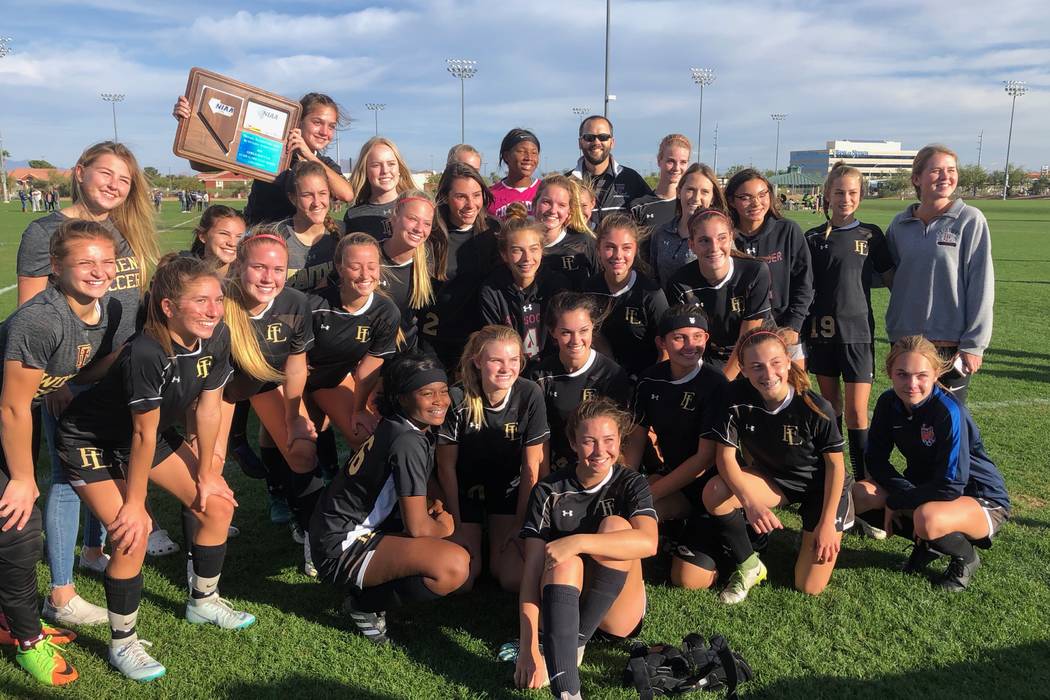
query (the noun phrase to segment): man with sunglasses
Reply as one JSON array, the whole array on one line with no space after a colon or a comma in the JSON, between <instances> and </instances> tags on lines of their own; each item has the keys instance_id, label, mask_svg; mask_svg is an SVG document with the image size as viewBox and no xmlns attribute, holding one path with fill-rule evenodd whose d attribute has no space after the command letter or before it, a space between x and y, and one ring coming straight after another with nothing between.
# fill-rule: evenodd
<instances>
[{"instance_id":1,"label":"man with sunglasses","mask_svg":"<svg viewBox=\"0 0 1050 700\"><path fill-rule=\"evenodd\" d=\"M597 227L605 215L618 211L628 211L631 201L643 196L653 195L653 191L638 172L619 163L612 157L612 150L615 144L612 123L602 115L592 115L585 119L579 126L579 145L582 155L574 169L564 173L591 183L596 193L596 203L590 221L591 227Z\"/></svg>"}]
</instances>

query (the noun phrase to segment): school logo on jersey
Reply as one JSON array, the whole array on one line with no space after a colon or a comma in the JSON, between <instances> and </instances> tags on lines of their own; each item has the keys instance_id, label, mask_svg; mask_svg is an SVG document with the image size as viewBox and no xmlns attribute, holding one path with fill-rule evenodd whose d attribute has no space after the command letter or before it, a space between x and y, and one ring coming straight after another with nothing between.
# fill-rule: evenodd
<instances>
[{"instance_id":1,"label":"school logo on jersey","mask_svg":"<svg viewBox=\"0 0 1050 700\"><path fill-rule=\"evenodd\" d=\"M213 356L206 356L199 359L196 364L197 377L202 379L207 377L213 365Z\"/></svg>"},{"instance_id":2,"label":"school logo on jersey","mask_svg":"<svg viewBox=\"0 0 1050 700\"><path fill-rule=\"evenodd\" d=\"M85 365L89 358L91 353L92 347L90 344L82 344L77 346L76 351L76 368L79 369Z\"/></svg>"},{"instance_id":3,"label":"school logo on jersey","mask_svg":"<svg viewBox=\"0 0 1050 700\"><path fill-rule=\"evenodd\" d=\"M504 424L504 430L505 438L509 440L516 440L518 436L518 423L514 422L509 422Z\"/></svg>"},{"instance_id":4,"label":"school logo on jersey","mask_svg":"<svg viewBox=\"0 0 1050 700\"><path fill-rule=\"evenodd\" d=\"M695 407L694 400L695 396L695 392L688 391L683 393L680 405L680 408L687 411L693 411Z\"/></svg>"},{"instance_id":5,"label":"school logo on jersey","mask_svg":"<svg viewBox=\"0 0 1050 700\"><path fill-rule=\"evenodd\" d=\"M281 343L286 341L287 337L282 335L282 323L274 323L268 325L266 329L266 341L269 343Z\"/></svg>"},{"instance_id":6,"label":"school logo on jersey","mask_svg":"<svg viewBox=\"0 0 1050 700\"><path fill-rule=\"evenodd\" d=\"M99 469L107 467L103 462L103 450L93 447L79 448L79 450L82 462L81 467L87 469Z\"/></svg>"},{"instance_id":7,"label":"school logo on jersey","mask_svg":"<svg viewBox=\"0 0 1050 700\"><path fill-rule=\"evenodd\" d=\"M743 297L732 297L730 300L730 307L732 312L738 313L742 313L744 310L744 301Z\"/></svg>"},{"instance_id":8,"label":"school logo on jersey","mask_svg":"<svg viewBox=\"0 0 1050 700\"><path fill-rule=\"evenodd\" d=\"M595 390L591 388L584 388L581 393L581 402L591 400L596 398L597 394Z\"/></svg>"},{"instance_id":9,"label":"school logo on jersey","mask_svg":"<svg viewBox=\"0 0 1050 700\"><path fill-rule=\"evenodd\" d=\"M603 516L609 516L615 513L615 499L603 499L598 502L598 507Z\"/></svg>"},{"instance_id":10,"label":"school logo on jersey","mask_svg":"<svg viewBox=\"0 0 1050 700\"><path fill-rule=\"evenodd\" d=\"M796 446L803 444L799 432L798 427L793 425L785 425L783 428L783 440L787 445Z\"/></svg>"},{"instance_id":11,"label":"school logo on jersey","mask_svg":"<svg viewBox=\"0 0 1050 700\"><path fill-rule=\"evenodd\" d=\"M937 244L942 246L957 247L959 240L959 234L956 232L949 229L945 229L937 233Z\"/></svg>"},{"instance_id":12,"label":"school logo on jersey","mask_svg":"<svg viewBox=\"0 0 1050 700\"><path fill-rule=\"evenodd\" d=\"M855 240L855 253L862 256L868 256L868 241L864 240Z\"/></svg>"},{"instance_id":13,"label":"school logo on jersey","mask_svg":"<svg viewBox=\"0 0 1050 700\"><path fill-rule=\"evenodd\" d=\"M923 444L927 447L932 447L936 440L934 428L930 425L922 424L920 430L920 438Z\"/></svg>"},{"instance_id":14,"label":"school logo on jersey","mask_svg":"<svg viewBox=\"0 0 1050 700\"><path fill-rule=\"evenodd\" d=\"M640 310L635 307L626 307L625 312L625 320L631 325L636 325L640 326L644 324L639 317L640 315Z\"/></svg>"},{"instance_id":15,"label":"school logo on jersey","mask_svg":"<svg viewBox=\"0 0 1050 700\"><path fill-rule=\"evenodd\" d=\"M356 332L355 340L361 343L368 342L370 338L370 326L358 326Z\"/></svg>"},{"instance_id":16,"label":"school logo on jersey","mask_svg":"<svg viewBox=\"0 0 1050 700\"><path fill-rule=\"evenodd\" d=\"M562 259L563 269L569 271L575 271L578 269L576 265L576 261L574 256L563 256Z\"/></svg>"},{"instance_id":17,"label":"school logo on jersey","mask_svg":"<svg viewBox=\"0 0 1050 700\"><path fill-rule=\"evenodd\" d=\"M466 490L466 495L469 499L476 500L485 500L485 492L484 485L475 485Z\"/></svg>"}]
</instances>

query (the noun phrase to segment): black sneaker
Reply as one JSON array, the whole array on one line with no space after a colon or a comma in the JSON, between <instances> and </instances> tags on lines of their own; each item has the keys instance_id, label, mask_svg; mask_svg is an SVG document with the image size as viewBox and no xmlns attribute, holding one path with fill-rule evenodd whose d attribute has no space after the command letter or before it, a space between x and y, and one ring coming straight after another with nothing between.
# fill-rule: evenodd
<instances>
[{"instance_id":1,"label":"black sneaker","mask_svg":"<svg viewBox=\"0 0 1050 700\"><path fill-rule=\"evenodd\" d=\"M939 558L938 554L930 550L929 543L925 540L919 540L917 543L913 544L911 553L907 561L902 568L902 572L908 574L919 574L925 571L928 565Z\"/></svg>"},{"instance_id":2,"label":"black sneaker","mask_svg":"<svg viewBox=\"0 0 1050 700\"><path fill-rule=\"evenodd\" d=\"M364 612L357 609L355 596L350 595L343 601L342 612L350 618L359 633L374 644L386 644L390 641L386 635L386 625L385 612Z\"/></svg>"},{"instance_id":3,"label":"black sneaker","mask_svg":"<svg viewBox=\"0 0 1050 700\"><path fill-rule=\"evenodd\" d=\"M938 587L949 592L960 592L965 590L974 574L980 566L981 562L978 554L974 550L972 559L967 560L960 557L952 557L950 562L944 574L935 582Z\"/></svg>"}]
</instances>

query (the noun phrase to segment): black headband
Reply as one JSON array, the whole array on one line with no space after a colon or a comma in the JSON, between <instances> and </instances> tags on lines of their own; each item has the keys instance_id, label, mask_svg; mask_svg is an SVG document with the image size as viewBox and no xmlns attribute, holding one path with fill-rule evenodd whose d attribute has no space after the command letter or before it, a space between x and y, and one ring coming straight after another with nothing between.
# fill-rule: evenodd
<instances>
[{"instance_id":1,"label":"black headband","mask_svg":"<svg viewBox=\"0 0 1050 700\"><path fill-rule=\"evenodd\" d=\"M534 143L539 150L540 144L536 136L530 132L523 131L507 137L506 142L506 147L502 150L505 152L512 150L517 145L522 142L527 141Z\"/></svg>"},{"instance_id":2,"label":"black headband","mask_svg":"<svg viewBox=\"0 0 1050 700\"><path fill-rule=\"evenodd\" d=\"M660 336L664 336L672 331L682 328L696 328L708 331L707 319L704 314L698 308L695 314L688 314L665 316L659 321L658 332Z\"/></svg>"},{"instance_id":3,"label":"black headband","mask_svg":"<svg viewBox=\"0 0 1050 700\"><path fill-rule=\"evenodd\" d=\"M397 393L402 395L410 393L422 387L435 382L439 382L448 383L448 378L446 372L442 369L436 368L421 371L415 374L408 380L404 386L400 387Z\"/></svg>"}]
</instances>

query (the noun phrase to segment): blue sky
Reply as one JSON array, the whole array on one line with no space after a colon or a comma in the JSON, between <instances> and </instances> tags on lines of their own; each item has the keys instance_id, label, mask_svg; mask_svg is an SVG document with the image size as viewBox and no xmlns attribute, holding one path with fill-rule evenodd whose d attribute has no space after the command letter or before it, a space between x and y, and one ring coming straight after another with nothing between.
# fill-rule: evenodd
<instances>
[{"instance_id":1,"label":"blue sky","mask_svg":"<svg viewBox=\"0 0 1050 700\"><path fill-rule=\"evenodd\" d=\"M340 156L353 156L374 130L365 102L384 102L379 131L395 140L413 169L440 166L447 148L459 140L459 83L445 71L447 56L477 59L479 74L467 83L467 139L483 152L486 171L494 171L500 137L514 125L534 129L543 144L541 170L564 169L577 159L575 105L602 111L605 1L591 0L345 2L132 2L128 0L53 0L6 11L0 34L12 37L12 54L0 60L0 131L13 159L42 158L68 166L86 145L112 136L110 106L99 99L98 92L127 93L117 112L120 136L147 166L188 173L188 166L170 153L176 125L169 112L191 66L202 66L294 98L312 90L330 93L351 114L351 127L340 135ZM773 167L775 127L769 112L783 112L780 163L786 162L788 151L820 147L830 138L900 139L908 149L939 140L957 149L963 162L976 162L978 132L984 131L983 165L1001 168L1005 155L1010 104L1000 81L1027 80L1032 91L1017 103L1011 161L1035 169L1050 162L1050 25L1045 0L937 3L908 0L862 0L850 3L755 0L746 3L613 0L610 115L616 127L616 157L644 173L654 169L656 145L664 133L681 132L696 140L698 93L688 74L691 65L716 69L716 83L705 89L703 159L711 162L714 127L718 123L718 168L740 163Z\"/></svg>"}]
</instances>

